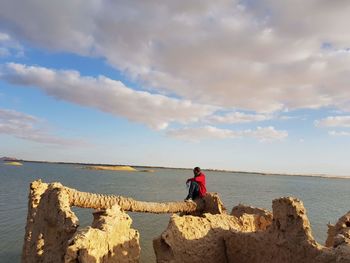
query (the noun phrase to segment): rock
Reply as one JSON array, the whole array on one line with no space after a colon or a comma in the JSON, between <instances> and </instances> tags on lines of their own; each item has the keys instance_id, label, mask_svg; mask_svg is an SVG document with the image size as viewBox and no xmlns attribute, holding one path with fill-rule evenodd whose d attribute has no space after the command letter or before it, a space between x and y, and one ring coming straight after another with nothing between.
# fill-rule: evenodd
<instances>
[{"instance_id":1,"label":"rock","mask_svg":"<svg viewBox=\"0 0 350 263\"><path fill-rule=\"evenodd\" d=\"M300 200L290 197L279 198L273 201L273 213L263 209L240 205L233 208L229 216L217 193L209 193L202 199L198 199L193 202L176 202L158 203L137 201L130 198L82 192L63 186L59 183L44 184L39 180L32 183L30 187L27 222L21 262L64 262L69 263L86 262L138 262L140 253L139 233L131 227L132 219L122 210L159 213L180 212L189 214L181 216L174 214L171 218L167 229L153 243L158 263L186 262L279 263L350 263L350 212L339 219L336 225L329 225L327 247L320 245L314 240L304 206ZM77 231L78 219L69 207L76 206L101 209L94 213L94 220L91 226Z\"/></svg>"},{"instance_id":2,"label":"rock","mask_svg":"<svg viewBox=\"0 0 350 263\"><path fill-rule=\"evenodd\" d=\"M350 211L340 218L339 219L335 226L330 224L328 226L328 236L326 242L326 246L329 247L336 247L343 243L345 243L350 244Z\"/></svg>"},{"instance_id":3,"label":"rock","mask_svg":"<svg viewBox=\"0 0 350 263\"><path fill-rule=\"evenodd\" d=\"M225 235L226 253L229 262L236 263L263 263L267 262L274 263L299 263L303 262L307 263L318 262L337 262L335 252L316 243L312 235L309 221L306 215L306 212L302 202L295 198L288 197L277 199L273 201L273 220L272 225L265 230L253 233L236 232L226 236Z\"/></svg>"},{"instance_id":4,"label":"rock","mask_svg":"<svg viewBox=\"0 0 350 263\"><path fill-rule=\"evenodd\" d=\"M180 215L185 215L200 216L205 213L216 214L226 214L226 209L218 194L216 193L209 192L202 198L198 198L194 200L194 201L200 209L194 211L181 213ZM185 204L187 203L189 202L185 202Z\"/></svg>"},{"instance_id":5,"label":"rock","mask_svg":"<svg viewBox=\"0 0 350 263\"><path fill-rule=\"evenodd\" d=\"M91 227L81 230L76 233L78 225L78 219L70 209L71 203L70 189L63 186L59 183L46 184L39 180L31 183L30 188L27 220L25 237L22 255L22 262L28 263L45 262L132 262L138 262L140 252L139 241L139 235L137 231L130 228L131 220L129 216L121 211L120 207L116 205L105 211L101 211L94 213L94 221Z\"/></svg>"},{"instance_id":6,"label":"rock","mask_svg":"<svg viewBox=\"0 0 350 263\"><path fill-rule=\"evenodd\" d=\"M139 236L138 231L130 228L132 221L130 217L126 213L122 212L119 206L116 205L111 208L104 211L94 212L94 220L91 227L88 227L78 231L70 241L65 257L65 262L68 263L78 262L85 263L91 262L102 263L114 262L118 263L129 262L138 262L140 253Z\"/></svg>"},{"instance_id":7,"label":"rock","mask_svg":"<svg viewBox=\"0 0 350 263\"><path fill-rule=\"evenodd\" d=\"M22 262L63 262L64 256L68 242L75 232L78 226L78 219L70 209L69 198L62 185L58 183L48 184L43 183L39 180L31 183L30 188L27 221L22 256Z\"/></svg>"},{"instance_id":8,"label":"rock","mask_svg":"<svg viewBox=\"0 0 350 263\"><path fill-rule=\"evenodd\" d=\"M248 216L239 218L225 214L214 214L204 213L201 217L188 215L182 216L173 215L166 230L158 238L153 240L153 245L157 258L157 262L161 263L172 262L227 262L224 239L228 235L232 232L241 231L249 231L256 230L258 226L251 226L254 221L252 216Z\"/></svg>"},{"instance_id":9,"label":"rock","mask_svg":"<svg viewBox=\"0 0 350 263\"><path fill-rule=\"evenodd\" d=\"M247 206L240 204L237 206L233 207L232 212L231 210L231 215L235 216L238 218L245 217L244 222L249 222L249 217L251 221L251 227L252 231L265 230L272 224L273 216L271 212L267 210L250 206ZM256 229L253 228L256 227Z\"/></svg>"}]
</instances>

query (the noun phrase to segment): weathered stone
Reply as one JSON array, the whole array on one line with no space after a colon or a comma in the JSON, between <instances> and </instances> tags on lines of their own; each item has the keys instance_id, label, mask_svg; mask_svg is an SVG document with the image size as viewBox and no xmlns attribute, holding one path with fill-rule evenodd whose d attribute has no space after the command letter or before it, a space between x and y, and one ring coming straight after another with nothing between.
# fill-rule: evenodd
<instances>
[{"instance_id":1,"label":"weathered stone","mask_svg":"<svg viewBox=\"0 0 350 263\"><path fill-rule=\"evenodd\" d=\"M273 200L273 224L264 231L252 233L235 232L225 237L226 251L228 262L237 263L263 263L267 262L274 263L301 263L342 262L346 261L337 261L337 256L340 252L336 253L335 251L320 245L315 241L312 235L309 221L306 215L306 212L302 202L295 198L288 197Z\"/></svg>"},{"instance_id":2,"label":"weathered stone","mask_svg":"<svg viewBox=\"0 0 350 263\"><path fill-rule=\"evenodd\" d=\"M334 225L329 224L328 227L328 236L326 242L326 246L329 247L336 247L342 244L343 243L350 245L350 212L348 212L338 220L338 222Z\"/></svg>"},{"instance_id":3,"label":"weathered stone","mask_svg":"<svg viewBox=\"0 0 350 263\"><path fill-rule=\"evenodd\" d=\"M77 262L86 263L94 262L99 263L107 263L111 262L120 263L128 262L130 263L139 261L140 250L139 239L139 232L130 228L132 221L130 217L125 213L121 211L119 206L116 205L111 208L104 211L94 212L94 220L91 227L88 227L78 231L70 241L65 257L65 263L73 263Z\"/></svg>"},{"instance_id":4,"label":"weathered stone","mask_svg":"<svg viewBox=\"0 0 350 263\"><path fill-rule=\"evenodd\" d=\"M249 217L251 221L250 226L251 231L265 230L272 224L273 216L271 212L267 210L250 206L242 205L244 204L239 204L239 205L232 208L231 214L232 216L236 216L238 218L244 217L246 219L242 220L246 223L249 223Z\"/></svg>"},{"instance_id":5,"label":"weathered stone","mask_svg":"<svg viewBox=\"0 0 350 263\"><path fill-rule=\"evenodd\" d=\"M27 223L22 255L22 262L63 262L63 260L68 241L74 234L78 226L78 219L70 209L69 198L62 185L58 183L48 184L43 183L40 181L34 181L30 186Z\"/></svg>"},{"instance_id":6,"label":"weathered stone","mask_svg":"<svg viewBox=\"0 0 350 263\"><path fill-rule=\"evenodd\" d=\"M313 239L309 222L302 202L297 199L289 197L273 200L273 214L263 209L240 205L233 208L231 215L226 214L226 210L217 194L211 193L193 202L173 202L163 203L143 202L124 197L81 192L63 186L59 183L46 184L35 180L30 188L27 223L21 262L138 262L140 250L138 232L130 228L132 219L121 210L157 213L179 212L192 214L183 216L173 215L166 230L153 243L158 262L188 262L281 263L332 263L350 263L350 212L340 218L336 225L329 225L327 247L320 245ZM76 206L103 209L94 213L94 220L91 226L76 232L79 221L69 207Z\"/></svg>"},{"instance_id":7,"label":"weathered stone","mask_svg":"<svg viewBox=\"0 0 350 263\"><path fill-rule=\"evenodd\" d=\"M201 217L193 216L181 216L173 215L170 220L168 227L157 239L154 239L153 244L158 263L175 262L227 262L224 239L224 237L234 231L252 231L251 225L254 220L253 215L246 215L239 218L225 214L218 214L214 215L207 213ZM254 231L258 226L253 227Z\"/></svg>"}]
</instances>

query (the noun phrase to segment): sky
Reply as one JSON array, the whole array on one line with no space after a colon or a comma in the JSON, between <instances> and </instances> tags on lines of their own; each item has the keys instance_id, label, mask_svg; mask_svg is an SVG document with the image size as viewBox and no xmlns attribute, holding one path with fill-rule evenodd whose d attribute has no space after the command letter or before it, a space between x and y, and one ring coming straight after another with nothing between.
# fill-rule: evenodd
<instances>
[{"instance_id":1,"label":"sky","mask_svg":"<svg viewBox=\"0 0 350 263\"><path fill-rule=\"evenodd\" d=\"M346 0L254 0L182 1L152 0L148 1L86 0L38 1L0 0L0 155L35 160L185 167L199 166L205 168L263 172L341 175L350 176L350 35L348 31L350 24L350 2Z\"/></svg>"}]
</instances>

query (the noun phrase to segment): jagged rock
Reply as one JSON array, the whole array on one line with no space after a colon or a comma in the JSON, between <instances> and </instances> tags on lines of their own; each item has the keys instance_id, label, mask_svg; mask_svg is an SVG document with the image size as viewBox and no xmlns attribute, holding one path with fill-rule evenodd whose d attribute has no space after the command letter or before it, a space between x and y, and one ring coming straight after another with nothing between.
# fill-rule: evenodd
<instances>
[{"instance_id":1,"label":"jagged rock","mask_svg":"<svg viewBox=\"0 0 350 263\"><path fill-rule=\"evenodd\" d=\"M267 262L274 263L311 263L316 262L320 263L333 262L348 262L346 261L338 261L337 258L342 251L336 252L320 245L315 241L312 235L309 221L306 215L306 212L302 202L295 198L288 197L273 200L273 220L272 225L265 230L253 233L248 233L236 232L229 235L225 236L226 251L228 262L237 263L263 263Z\"/></svg>"},{"instance_id":2,"label":"jagged rock","mask_svg":"<svg viewBox=\"0 0 350 263\"><path fill-rule=\"evenodd\" d=\"M70 241L65 257L65 263L76 263L74 262L88 263L92 262L99 263L107 263L111 262L120 263L128 262L130 263L139 261L140 250L139 239L139 232L130 228L132 221L130 217L126 213L122 212L119 206L116 205L111 208L104 211L95 212L92 226L78 231Z\"/></svg>"},{"instance_id":3,"label":"jagged rock","mask_svg":"<svg viewBox=\"0 0 350 263\"><path fill-rule=\"evenodd\" d=\"M232 208L231 214L232 216L236 216L237 218L246 217L243 221L247 223L249 222L249 217L251 220L250 227L252 231L263 230L265 230L272 224L273 216L271 212L267 210L250 206L242 205L244 204L240 204Z\"/></svg>"},{"instance_id":4,"label":"jagged rock","mask_svg":"<svg viewBox=\"0 0 350 263\"><path fill-rule=\"evenodd\" d=\"M328 226L328 234L326 242L326 246L329 247L336 247L343 243L348 243L346 244L350 245L350 210L349 212L340 218L339 219L335 226L330 224Z\"/></svg>"},{"instance_id":5,"label":"jagged rock","mask_svg":"<svg viewBox=\"0 0 350 263\"><path fill-rule=\"evenodd\" d=\"M309 222L302 202L297 199L289 197L273 200L273 214L265 210L241 205L234 208L229 216L226 211L217 193L207 194L204 199L199 199L194 202L172 202L162 203L144 202L118 196L80 192L57 183L46 184L36 180L30 186L27 223L22 256L22 262L96 262L138 262L140 249L138 232L130 228L132 220L122 210L157 213L170 213L179 212L193 214L183 216L173 215L166 230L153 243L158 262L191 262L274 263L350 263L350 212L339 219L335 226L329 225L327 247L322 246L313 239ZM95 212L92 226L76 232L78 225L78 219L69 207L76 206L102 209L103 211Z\"/></svg>"},{"instance_id":6,"label":"jagged rock","mask_svg":"<svg viewBox=\"0 0 350 263\"><path fill-rule=\"evenodd\" d=\"M201 217L193 216L182 216L173 215L166 230L156 239L154 239L153 244L158 263L175 262L227 262L225 250L224 237L233 231L252 231L251 225L253 218L251 215L245 216L239 218L225 214L218 214L214 215L207 213ZM254 230L258 227L254 226Z\"/></svg>"},{"instance_id":7,"label":"jagged rock","mask_svg":"<svg viewBox=\"0 0 350 263\"><path fill-rule=\"evenodd\" d=\"M63 260L68 241L74 234L78 226L78 219L70 208L69 197L64 190L62 185L58 183L54 183L49 185L41 182L42 181L34 181L30 186L30 187L27 222L22 255L22 262L63 262Z\"/></svg>"},{"instance_id":8,"label":"jagged rock","mask_svg":"<svg viewBox=\"0 0 350 263\"><path fill-rule=\"evenodd\" d=\"M188 203L196 203L196 204L199 209L193 211L180 213L181 216L185 215L200 216L205 213L216 214L226 214L226 209L218 194L209 192L202 198L198 198L193 201Z\"/></svg>"}]
</instances>

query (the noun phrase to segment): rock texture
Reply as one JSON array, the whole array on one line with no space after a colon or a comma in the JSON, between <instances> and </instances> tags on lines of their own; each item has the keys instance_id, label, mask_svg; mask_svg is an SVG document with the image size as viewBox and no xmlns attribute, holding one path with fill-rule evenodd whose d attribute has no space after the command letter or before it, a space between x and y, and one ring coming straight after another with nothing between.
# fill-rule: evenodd
<instances>
[{"instance_id":1,"label":"rock texture","mask_svg":"<svg viewBox=\"0 0 350 263\"><path fill-rule=\"evenodd\" d=\"M263 209L244 205L240 204L237 206L233 207L232 212L231 210L231 215L236 217L239 218L243 217L246 223L250 222L250 227L251 231L266 230L271 224L273 219L273 215L270 211Z\"/></svg>"},{"instance_id":2,"label":"rock texture","mask_svg":"<svg viewBox=\"0 0 350 263\"><path fill-rule=\"evenodd\" d=\"M158 263L173 262L228 262L224 240L225 237L236 231L248 232L260 230L260 221L256 219L254 215L243 213L238 217L229 215L222 213L213 214L205 213L201 217L189 216L181 216L173 215L170 220L168 227L157 239L154 239L153 244ZM272 218L269 220L271 225Z\"/></svg>"},{"instance_id":3,"label":"rock texture","mask_svg":"<svg viewBox=\"0 0 350 263\"><path fill-rule=\"evenodd\" d=\"M329 247L337 247L341 245L350 245L350 212L348 212L338 220L338 222L334 225L329 224L328 227L328 236L326 242L326 246Z\"/></svg>"},{"instance_id":4,"label":"rock texture","mask_svg":"<svg viewBox=\"0 0 350 263\"><path fill-rule=\"evenodd\" d=\"M310 224L306 215L306 212L302 202L295 198L288 197L273 200L273 220L272 224L267 230L254 233L235 232L225 237L226 253L228 262L237 263L261 263L265 262L276 263L284 262L285 263L302 263L341 262L345 263L350 262L350 255L348 252L349 247L345 246L335 249L329 249L318 244L314 239L311 232Z\"/></svg>"},{"instance_id":5,"label":"rock texture","mask_svg":"<svg viewBox=\"0 0 350 263\"><path fill-rule=\"evenodd\" d=\"M69 244L65 257L65 263L73 263L78 262L87 263L91 262L104 263L114 262L119 263L129 262L130 263L139 261L140 250L139 239L139 235L138 231L131 229L132 220L126 213L122 212L119 206L116 205L106 211L94 212L94 220L91 227L88 227L77 232L69 242Z\"/></svg>"},{"instance_id":6,"label":"rock texture","mask_svg":"<svg viewBox=\"0 0 350 263\"><path fill-rule=\"evenodd\" d=\"M78 226L78 219L70 208L69 196L66 193L62 185L58 183L54 183L49 185L35 180L30 186L29 200L27 222L22 255L22 262L63 262L64 255L67 247L68 241L74 234Z\"/></svg>"},{"instance_id":7,"label":"rock texture","mask_svg":"<svg viewBox=\"0 0 350 263\"><path fill-rule=\"evenodd\" d=\"M327 246L322 246L314 240L304 206L300 200L289 197L280 198L273 201L273 213L263 209L240 205L234 207L229 215L217 194L211 193L194 202L173 202L163 203L143 202L124 197L81 192L55 183L47 184L36 180L30 186L27 222L21 262L64 262L69 263L86 262L138 262L140 253L139 233L131 228L132 219L123 211L159 213L181 213L182 216L172 215L167 229L152 243L159 263L178 262L267 263L350 263L350 212L345 215L334 225L329 225ZM78 219L71 210L71 206L100 209L94 215L92 226L77 231Z\"/></svg>"},{"instance_id":8,"label":"rock texture","mask_svg":"<svg viewBox=\"0 0 350 263\"><path fill-rule=\"evenodd\" d=\"M71 188L65 187L59 183L46 184L39 180L31 183L30 187L27 222L21 262L63 262L64 258L68 262L137 262L139 255L139 233L130 228L132 219L121 210L158 213L172 213L181 212L202 214L202 211L214 213L220 213L226 210L217 194L209 194L203 199L195 200L195 202L176 202L158 203L137 201L126 197L81 192ZM71 206L100 209L102 213L97 213L92 227L80 231L71 239L76 232L79 224L78 219L71 210Z\"/></svg>"},{"instance_id":9,"label":"rock texture","mask_svg":"<svg viewBox=\"0 0 350 263\"><path fill-rule=\"evenodd\" d=\"M132 222L129 216L123 212L117 205L105 211L100 211L94 214L94 221L91 227L77 232L78 220L74 213L70 210L71 202L70 190L58 183L47 184L40 181L34 181L30 186L28 213L25 237L22 255L22 262L112 262L138 262L140 249L139 244L139 236L138 232L130 228Z\"/></svg>"},{"instance_id":10,"label":"rock texture","mask_svg":"<svg viewBox=\"0 0 350 263\"><path fill-rule=\"evenodd\" d=\"M146 202L134 200L134 199L121 196L98 194L78 191L71 188L65 187L70 199L71 206L75 206L84 208L105 209L109 208L116 204L120 206L124 211L138 212L151 213L177 213L181 212L188 213L199 211L203 211L205 209L204 204L201 200L195 200L195 202L161 202L163 203L155 202Z\"/></svg>"}]
</instances>

